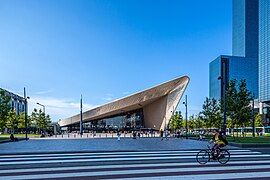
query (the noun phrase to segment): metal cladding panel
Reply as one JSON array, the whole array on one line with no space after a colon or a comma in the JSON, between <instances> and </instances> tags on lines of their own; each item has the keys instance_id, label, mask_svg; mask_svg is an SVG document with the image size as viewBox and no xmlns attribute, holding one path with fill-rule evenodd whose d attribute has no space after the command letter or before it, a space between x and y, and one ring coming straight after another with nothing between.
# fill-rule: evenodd
<instances>
[{"instance_id":1,"label":"metal cladding panel","mask_svg":"<svg viewBox=\"0 0 270 180\"><path fill-rule=\"evenodd\" d=\"M146 106L154 102L167 95L175 90L180 88L184 91L189 81L189 77L185 76L183 76L151 88L140 92L112 102L98 107L87 111L83 113L83 122L87 122L119 114L125 112L134 110L145 107ZM66 126L79 123L80 121L80 116L79 114L65 119L60 120L59 123L60 126Z\"/></svg>"}]
</instances>

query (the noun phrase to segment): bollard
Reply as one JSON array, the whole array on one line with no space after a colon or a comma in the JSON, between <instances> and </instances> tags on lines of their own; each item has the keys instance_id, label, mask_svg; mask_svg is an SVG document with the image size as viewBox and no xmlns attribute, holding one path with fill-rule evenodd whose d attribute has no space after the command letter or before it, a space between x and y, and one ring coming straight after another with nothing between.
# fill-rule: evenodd
<instances>
[{"instance_id":1,"label":"bollard","mask_svg":"<svg viewBox=\"0 0 270 180\"><path fill-rule=\"evenodd\" d=\"M101 138L101 134L99 134L99 138Z\"/></svg>"},{"instance_id":2,"label":"bollard","mask_svg":"<svg viewBox=\"0 0 270 180\"><path fill-rule=\"evenodd\" d=\"M87 133L87 137L88 139L88 135Z\"/></svg>"},{"instance_id":3,"label":"bollard","mask_svg":"<svg viewBox=\"0 0 270 180\"><path fill-rule=\"evenodd\" d=\"M63 135L62 133L62 137L63 139Z\"/></svg>"},{"instance_id":4,"label":"bollard","mask_svg":"<svg viewBox=\"0 0 270 180\"><path fill-rule=\"evenodd\" d=\"M112 137L113 139L113 135L112 133Z\"/></svg>"},{"instance_id":5,"label":"bollard","mask_svg":"<svg viewBox=\"0 0 270 180\"><path fill-rule=\"evenodd\" d=\"M74 138L76 138L76 135L74 133Z\"/></svg>"},{"instance_id":6,"label":"bollard","mask_svg":"<svg viewBox=\"0 0 270 180\"><path fill-rule=\"evenodd\" d=\"M107 139L107 135L106 133L106 137Z\"/></svg>"}]
</instances>

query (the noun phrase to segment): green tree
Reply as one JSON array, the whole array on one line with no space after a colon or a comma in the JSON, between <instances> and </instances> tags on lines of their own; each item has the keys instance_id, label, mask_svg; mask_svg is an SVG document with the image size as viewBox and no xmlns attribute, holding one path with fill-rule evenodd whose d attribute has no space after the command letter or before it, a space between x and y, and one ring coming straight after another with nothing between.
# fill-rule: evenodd
<instances>
[{"instance_id":1,"label":"green tree","mask_svg":"<svg viewBox=\"0 0 270 180\"><path fill-rule=\"evenodd\" d=\"M18 120L19 124L18 123L18 128L23 129L25 128L25 112L21 112L18 116ZM27 127L29 128L32 124L32 120L31 116L28 116L27 119Z\"/></svg>"},{"instance_id":2,"label":"green tree","mask_svg":"<svg viewBox=\"0 0 270 180\"><path fill-rule=\"evenodd\" d=\"M176 111L172 117L169 122L169 128L174 130L175 131L183 127L183 118L181 112L182 111Z\"/></svg>"},{"instance_id":3,"label":"green tree","mask_svg":"<svg viewBox=\"0 0 270 180\"><path fill-rule=\"evenodd\" d=\"M41 108L38 112L37 117L37 127L40 129L44 129L45 127L45 115L42 111Z\"/></svg>"},{"instance_id":4,"label":"green tree","mask_svg":"<svg viewBox=\"0 0 270 180\"><path fill-rule=\"evenodd\" d=\"M227 110L227 114L231 119L232 126L235 127L235 125L238 127L245 126L251 122L252 118L252 114L251 110L249 106L253 98L250 91L247 89L245 80L241 80L238 84L236 79L229 81L229 85L227 90L226 91L226 101L227 107L226 105Z\"/></svg>"},{"instance_id":5,"label":"green tree","mask_svg":"<svg viewBox=\"0 0 270 180\"><path fill-rule=\"evenodd\" d=\"M194 115L193 115L189 117L188 124L188 129L190 130L194 130L192 129L196 128L196 121Z\"/></svg>"},{"instance_id":6,"label":"green tree","mask_svg":"<svg viewBox=\"0 0 270 180\"><path fill-rule=\"evenodd\" d=\"M215 127L220 127L221 125L222 119L222 115L220 109L220 104L216 99L212 98L213 99L207 98L205 99L203 106L203 110L204 111L200 112L200 116L201 120L206 124L204 125L208 128Z\"/></svg>"},{"instance_id":7,"label":"green tree","mask_svg":"<svg viewBox=\"0 0 270 180\"><path fill-rule=\"evenodd\" d=\"M40 132L40 128L42 128L41 125L41 123L39 119L39 113L37 109L35 107L31 114L30 118L33 125L38 131L39 132Z\"/></svg>"},{"instance_id":8,"label":"green tree","mask_svg":"<svg viewBox=\"0 0 270 180\"><path fill-rule=\"evenodd\" d=\"M45 126L47 130L52 122L50 116L51 115L46 115L45 120Z\"/></svg>"},{"instance_id":9,"label":"green tree","mask_svg":"<svg viewBox=\"0 0 270 180\"><path fill-rule=\"evenodd\" d=\"M196 125L196 128L205 128L205 124L204 124L202 116L201 118L201 113L199 113L196 119L196 123L195 121Z\"/></svg>"},{"instance_id":10,"label":"green tree","mask_svg":"<svg viewBox=\"0 0 270 180\"><path fill-rule=\"evenodd\" d=\"M15 109L13 110L8 112L7 119L6 127L10 129L12 134L13 133L16 131L14 130L18 128L18 118L16 114L16 110Z\"/></svg>"},{"instance_id":11,"label":"green tree","mask_svg":"<svg viewBox=\"0 0 270 180\"><path fill-rule=\"evenodd\" d=\"M260 113L258 113L255 118L255 127L262 127L263 126L262 119Z\"/></svg>"},{"instance_id":12,"label":"green tree","mask_svg":"<svg viewBox=\"0 0 270 180\"><path fill-rule=\"evenodd\" d=\"M1 89L0 90L0 130L3 131L6 127L8 112L10 111L11 107L9 103L11 99L11 97L7 95L5 91Z\"/></svg>"},{"instance_id":13,"label":"green tree","mask_svg":"<svg viewBox=\"0 0 270 180\"><path fill-rule=\"evenodd\" d=\"M45 116L44 112L42 112L41 108L40 110L34 109L32 113L31 114L31 118L30 116L31 122L36 128L37 128L39 133L40 133L42 129L44 131L42 132L46 131L46 129L50 126L51 120L50 116L48 115Z\"/></svg>"}]
</instances>

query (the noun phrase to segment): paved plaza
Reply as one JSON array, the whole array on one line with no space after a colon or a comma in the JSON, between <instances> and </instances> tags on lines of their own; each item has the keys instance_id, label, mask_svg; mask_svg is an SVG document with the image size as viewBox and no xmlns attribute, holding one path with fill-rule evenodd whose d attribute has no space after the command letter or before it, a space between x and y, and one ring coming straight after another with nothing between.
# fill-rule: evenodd
<instances>
[{"instance_id":1,"label":"paved plaza","mask_svg":"<svg viewBox=\"0 0 270 180\"><path fill-rule=\"evenodd\" d=\"M59 152L82 151L136 151L147 150L151 151L156 150L174 150L197 149L205 149L207 145L207 141L202 141L177 138L171 138L168 140L162 140L162 142L160 138L143 138L137 139L127 138L123 138L119 141L115 138L78 139L38 139L31 139L27 141L23 141L15 142L0 144L0 150L1 154L25 152ZM236 147L228 146L229 150Z\"/></svg>"},{"instance_id":2,"label":"paved plaza","mask_svg":"<svg viewBox=\"0 0 270 180\"><path fill-rule=\"evenodd\" d=\"M157 151L138 151L134 152L129 151L113 152L85 152L53 153L24 154L8 155L0 155L0 179L6 180L31 179L69 180L108 179L135 179L142 180L149 179L153 180L160 179L185 179L191 180L198 179L202 180L217 179L236 179L241 180L270 179L270 167L269 154L263 154L259 152L245 149L230 149L230 160L226 164L222 164L212 159L205 164L199 164L195 159L198 150ZM189 141L182 141L187 143Z\"/></svg>"}]
</instances>

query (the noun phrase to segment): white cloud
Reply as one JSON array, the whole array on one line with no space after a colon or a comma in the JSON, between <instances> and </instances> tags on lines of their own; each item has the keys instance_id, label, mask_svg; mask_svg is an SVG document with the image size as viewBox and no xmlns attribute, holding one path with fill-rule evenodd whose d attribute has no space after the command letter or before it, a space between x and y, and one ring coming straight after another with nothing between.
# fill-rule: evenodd
<instances>
[{"instance_id":1,"label":"white cloud","mask_svg":"<svg viewBox=\"0 0 270 180\"><path fill-rule=\"evenodd\" d=\"M47 94L53 92L53 90L48 90L44 91L41 91L34 93L39 95L43 94Z\"/></svg>"},{"instance_id":2,"label":"white cloud","mask_svg":"<svg viewBox=\"0 0 270 180\"><path fill-rule=\"evenodd\" d=\"M71 99L63 99L51 97L37 96L31 96L31 99L28 100L29 106L29 113L30 115L34 108L43 110L43 106L42 108L41 106L36 104L37 102L43 104L45 107L46 114L48 114L51 116L52 120L53 121L57 121L60 119L66 118L80 113L80 104L79 99L77 102ZM83 111L84 111L97 107L97 105L83 103Z\"/></svg>"},{"instance_id":3,"label":"white cloud","mask_svg":"<svg viewBox=\"0 0 270 180\"><path fill-rule=\"evenodd\" d=\"M112 101L113 99L113 94L108 93L104 95L106 96L101 99L107 101Z\"/></svg>"}]
</instances>

